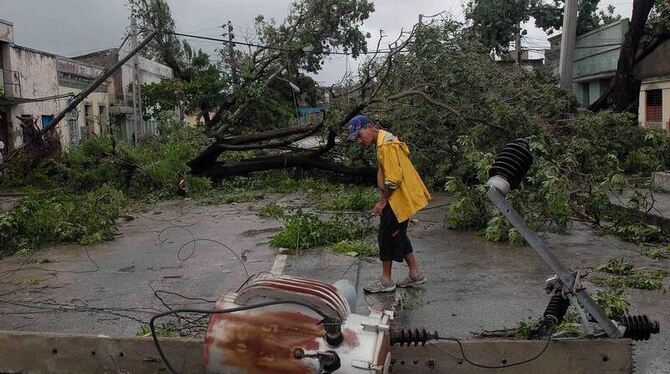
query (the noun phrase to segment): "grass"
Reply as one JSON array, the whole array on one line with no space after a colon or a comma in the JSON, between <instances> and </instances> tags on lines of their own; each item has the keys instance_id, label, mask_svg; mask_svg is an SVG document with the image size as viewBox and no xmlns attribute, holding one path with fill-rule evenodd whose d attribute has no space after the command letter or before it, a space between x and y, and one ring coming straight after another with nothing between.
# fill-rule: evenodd
<instances>
[{"instance_id":1,"label":"grass","mask_svg":"<svg viewBox=\"0 0 670 374\"><path fill-rule=\"evenodd\" d=\"M378 254L378 249L376 245L373 245L368 242L360 240L345 240L337 243L332 247L335 252L347 254L353 256L374 256Z\"/></svg>"},{"instance_id":2,"label":"grass","mask_svg":"<svg viewBox=\"0 0 670 374\"><path fill-rule=\"evenodd\" d=\"M270 246L292 249L304 249L336 243L345 240L350 240L359 239L375 228L370 227L367 220L354 216L335 215L328 221L321 220L318 216L299 210L293 214L284 218L284 222L285 226L283 230L274 235L270 241Z\"/></svg>"}]
</instances>

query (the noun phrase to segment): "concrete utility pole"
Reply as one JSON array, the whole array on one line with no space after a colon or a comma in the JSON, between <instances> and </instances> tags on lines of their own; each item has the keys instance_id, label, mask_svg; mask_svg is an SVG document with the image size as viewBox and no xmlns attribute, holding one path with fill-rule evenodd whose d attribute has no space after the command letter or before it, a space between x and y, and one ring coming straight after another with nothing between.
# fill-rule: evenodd
<instances>
[{"instance_id":1,"label":"concrete utility pole","mask_svg":"<svg viewBox=\"0 0 670 374\"><path fill-rule=\"evenodd\" d=\"M231 75L234 85L237 85L239 83L237 71L237 64L233 40L234 39L233 26L230 20L226 24L221 26L224 30L223 37L228 37L228 58L231 69ZM227 27L227 32L225 31Z\"/></svg>"},{"instance_id":2,"label":"concrete utility pole","mask_svg":"<svg viewBox=\"0 0 670 374\"><path fill-rule=\"evenodd\" d=\"M519 23L518 26L518 32L516 33L515 40L515 65L519 65L521 60L521 23Z\"/></svg>"},{"instance_id":3,"label":"concrete utility pole","mask_svg":"<svg viewBox=\"0 0 670 374\"><path fill-rule=\"evenodd\" d=\"M575 0L566 0L564 7L563 31L561 41L561 49L559 63L559 72L561 83L561 88L566 89L571 89L574 66L574 47L576 35L577 5Z\"/></svg>"},{"instance_id":4,"label":"concrete utility pole","mask_svg":"<svg viewBox=\"0 0 670 374\"><path fill-rule=\"evenodd\" d=\"M133 111L134 145L137 145L137 141L142 132L142 116L141 95L140 68L139 57L136 53L133 57L133 70L132 85L133 107ZM138 45L137 34L137 25L136 18L131 15L131 48L135 49Z\"/></svg>"},{"instance_id":5,"label":"concrete utility pole","mask_svg":"<svg viewBox=\"0 0 670 374\"><path fill-rule=\"evenodd\" d=\"M105 70L101 75L84 90L74 97L63 110L56 114L50 125L41 131L45 133L55 128L58 123L71 111L77 107L81 102L115 72L125 64L152 40L157 35L157 31L152 31L137 47L132 50L125 56L113 65Z\"/></svg>"}]
</instances>

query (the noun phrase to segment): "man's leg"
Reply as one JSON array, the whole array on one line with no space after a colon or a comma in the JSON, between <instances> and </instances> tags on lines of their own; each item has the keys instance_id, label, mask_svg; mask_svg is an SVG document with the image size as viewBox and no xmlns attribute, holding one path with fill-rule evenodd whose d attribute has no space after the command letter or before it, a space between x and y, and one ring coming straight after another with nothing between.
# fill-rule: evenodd
<instances>
[{"instance_id":1,"label":"man's leg","mask_svg":"<svg viewBox=\"0 0 670 374\"><path fill-rule=\"evenodd\" d=\"M380 223L378 235L379 255L380 260L382 263L382 270L381 277L368 286L364 287L364 291L371 293L388 292L395 290L396 286L391 277L392 271L393 250L394 248L393 243L390 241L393 230L393 222L391 218L394 217L393 214L387 206L380 217Z\"/></svg>"},{"instance_id":2,"label":"man's leg","mask_svg":"<svg viewBox=\"0 0 670 374\"><path fill-rule=\"evenodd\" d=\"M390 260L388 261L382 261L382 278L386 281L392 281L392 261Z\"/></svg>"},{"instance_id":3,"label":"man's leg","mask_svg":"<svg viewBox=\"0 0 670 374\"><path fill-rule=\"evenodd\" d=\"M413 252L411 252L406 254L404 258L409 268L409 275L416 278L420 276L421 274L420 269L419 271L418 265L414 256Z\"/></svg>"}]
</instances>

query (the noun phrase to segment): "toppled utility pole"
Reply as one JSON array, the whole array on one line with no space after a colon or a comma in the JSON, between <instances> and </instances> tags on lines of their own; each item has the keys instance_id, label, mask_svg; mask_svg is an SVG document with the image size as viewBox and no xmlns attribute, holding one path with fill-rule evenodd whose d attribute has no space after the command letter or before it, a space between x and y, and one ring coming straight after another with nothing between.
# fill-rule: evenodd
<instances>
[{"instance_id":1,"label":"toppled utility pole","mask_svg":"<svg viewBox=\"0 0 670 374\"><path fill-rule=\"evenodd\" d=\"M65 115L74 109L90 94L117 70L121 67L137 53L142 49L150 42L152 41L157 34L157 31L152 31L137 47L132 50L125 56L112 66L107 69L93 82L84 90L74 97L70 103L60 112L55 116L50 125L41 131L43 134L56 127L59 122L65 117Z\"/></svg>"},{"instance_id":2,"label":"toppled utility pole","mask_svg":"<svg viewBox=\"0 0 670 374\"><path fill-rule=\"evenodd\" d=\"M142 116L141 93L140 68L139 57L136 53L133 57L133 74L132 81L133 109L133 143L136 147L138 138L142 133ZM131 48L137 48L137 24L136 19L133 15L131 18L131 29L130 34L131 44Z\"/></svg>"},{"instance_id":3,"label":"toppled utility pole","mask_svg":"<svg viewBox=\"0 0 670 374\"><path fill-rule=\"evenodd\" d=\"M561 88L566 89L571 89L574 65L574 47L576 35L576 31L577 7L576 0L566 0L564 7L563 32L561 43L561 49L559 63L559 71Z\"/></svg>"}]
</instances>

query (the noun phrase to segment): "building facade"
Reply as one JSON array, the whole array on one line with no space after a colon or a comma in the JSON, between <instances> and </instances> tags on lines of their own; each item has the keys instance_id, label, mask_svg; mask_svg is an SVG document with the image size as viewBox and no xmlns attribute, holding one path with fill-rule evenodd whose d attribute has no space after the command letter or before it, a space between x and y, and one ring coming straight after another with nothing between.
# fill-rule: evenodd
<instances>
[{"instance_id":1,"label":"building facade","mask_svg":"<svg viewBox=\"0 0 670 374\"><path fill-rule=\"evenodd\" d=\"M5 145L5 155L23 144L24 134L19 117L34 117L41 128L48 127L55 114L65 108L70 98L78 93L102 73L101 68L63 57L14 44L13 35L13 25L9 22L0 19L0 74L2 78L0 96L0 139ZM102 84L95 92L90 95L61 121L54 130L59 134L62 146L77 144L80 140L95 134L100 134L108 125L109 101L107 93L109 82Z\"/></svg>"},{"instance_id":2,"label":"building facade","mask_svg":"<svg viewBox=\"0 0 670 374\"><path fill-rule=\"evenodd\" d=\"M629 19L622 20L609 24L577 37L575 41L573 80L573 90L579 102L585 107L595 102L607 88L616 72L619 56L625 35L629 27ZM549 38L550 48L545 51L546 64L557 76L559 73L559 64L561 40L562 35L557 35Z\"/></svg>"},{"instance_id":3,"label":"building facade","mask_svg":"<svg viewBox=\"0 0 670 374\"><path fill-rule=\"evenodd\" d=\"M113 129L117 129L116 136L127 141L132 141L136 133L133 105L134 100L132 86L135 71L132 59L112 75L111 89L109 93L110 107L109 114ZM141 85L159 82L163 79L173 78L173 73L171 68L143 57L139 57L139 77ZM127 55L126 51L114 48L99 51L72 58L75 60L103 67L108 67L114 64ZM157 133L155 120L146 116L137 120L137 131L139 135Z\"/></svg>"},{"instance_id":4,"label":"building facade","mask_svg":"<svg viewBox=\"0 0 670 374\"><path fill-rule=\"evenodd\" d=\"M655 50L636 65L635 75L641 79L641 87L639 96L638 119L641 126L651 128L664 130L670 133L670 41L666 41L655 49Z\"/></svg>"}]
</instances>

